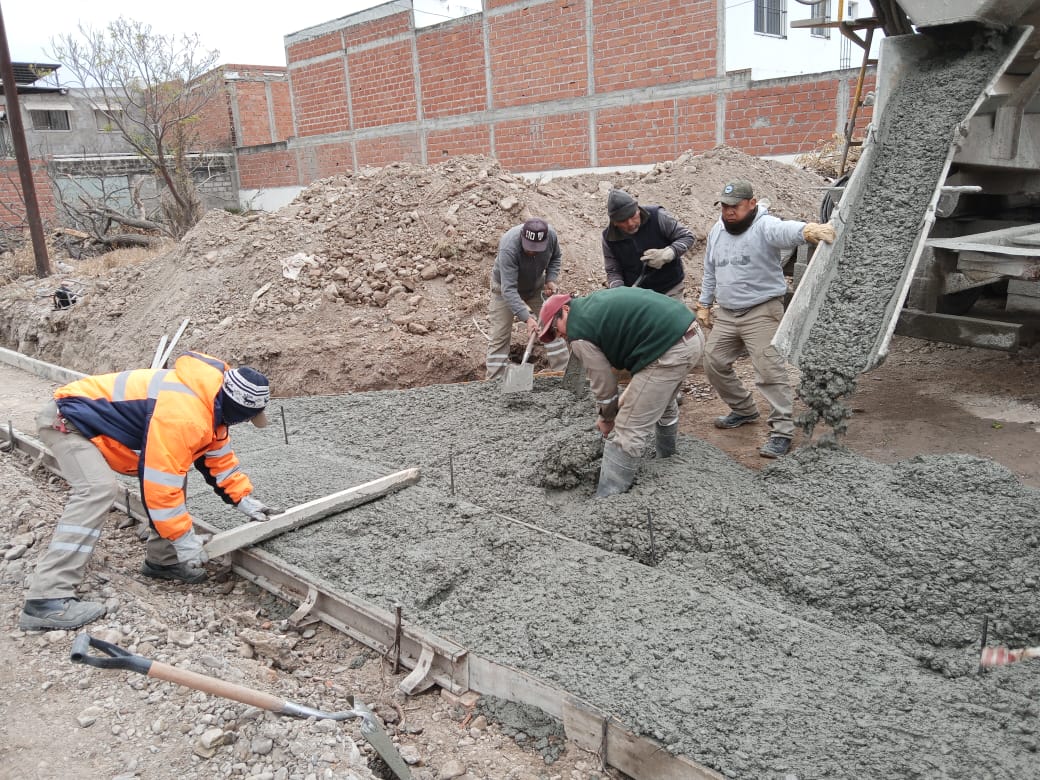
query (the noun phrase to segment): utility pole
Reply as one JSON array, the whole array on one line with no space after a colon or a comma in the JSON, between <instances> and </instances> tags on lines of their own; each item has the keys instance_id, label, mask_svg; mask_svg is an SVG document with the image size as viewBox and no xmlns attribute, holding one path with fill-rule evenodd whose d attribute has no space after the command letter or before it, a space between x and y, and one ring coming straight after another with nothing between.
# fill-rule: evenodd
<instances>
[{"instance_id":1,"label":"utility pole","mask_svg":"<svg viewBox=\"0 0 1040 780\"><path fill-rule=\"evenodd\" d=\"M49 276L51 271L27 145L18 100L18 89L14 74L2 12L0 8L0 80L2 80L8 118L11 130L23 196L35 259L36 275L41 278Z\"/></svg>"}]
</instances>

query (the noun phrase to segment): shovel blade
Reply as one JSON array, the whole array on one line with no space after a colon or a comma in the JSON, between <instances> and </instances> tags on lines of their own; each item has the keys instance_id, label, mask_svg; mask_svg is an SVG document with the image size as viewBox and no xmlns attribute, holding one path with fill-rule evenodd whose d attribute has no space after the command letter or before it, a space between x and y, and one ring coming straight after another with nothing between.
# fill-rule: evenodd
<instances>
[{"instance_id":1,"label":"shovel blade","mask_svg":"<svg viewBox=\"0 0 1040 780\"><path fill-rule=\"evenodd\" d=\"M531 364L507 365L502 387L502 392L506 393L527 392L533 390L533 384L534 366Z\"/></svg>"},{"instance_id":2,"label":"shovel blade","mask_svg":"<svg viewBox=\"0 0 1040 780\"><path fill-rule=\"evenodd\" d=\"M411 780L412 776L409 768L389 736L381 728L377 719L368 707L357 699L354 699L354 710L362 715L362 720L360 726L361 733L399 780Z\"/></svg>"}]
</instances>

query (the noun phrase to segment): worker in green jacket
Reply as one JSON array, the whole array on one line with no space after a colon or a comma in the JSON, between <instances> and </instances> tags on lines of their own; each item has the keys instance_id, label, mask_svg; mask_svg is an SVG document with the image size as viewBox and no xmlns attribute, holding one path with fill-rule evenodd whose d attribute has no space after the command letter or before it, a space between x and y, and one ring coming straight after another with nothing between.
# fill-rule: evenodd
<instances>
[{"instance_id":1,"label":"worker in green jacket","mask_svg":"<svg viewBox=\"0 0 1040 780\"><path fill-rule=\"evenodd\" d=\"M704 340L693 313L680 301L643 288L617 287L578 297L562 294L553 295L543 304L539 317L539 337L544 344L561 337L567 341L573 355L583 361L598 408L597 428L606 439L597 492L600 497L626 492L633 483L641 456L651 436L655 433L657 457L670 457L675 451L678 426L677 393L686 375L701 358ZM633 375L623 394L619 394L616 370L627 370Z\"/></svg>"}]
</instances>

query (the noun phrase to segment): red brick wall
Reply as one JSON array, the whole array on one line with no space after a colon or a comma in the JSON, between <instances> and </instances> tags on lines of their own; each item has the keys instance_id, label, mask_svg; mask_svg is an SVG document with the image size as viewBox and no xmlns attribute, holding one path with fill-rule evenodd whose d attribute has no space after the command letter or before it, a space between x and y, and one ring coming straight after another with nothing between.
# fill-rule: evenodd
<instances>
[{"instance_id":1,"label":"red brick wall","mask_svg":"<svg viewBox=\"0 0 1040 780\"><path fill-rule=\"evenodd\" d=\"M400 161L416 163L421 163L421 158L419 146L419 137L413 133L396 136L387 136L380 138L359 140L356 145L357 149L358 162L359 166L381 166Z\"/></svg>"},{"instance_id":2,"label":"red brick wall","mask_svg":"<svg viewBox=\"0 0 1040 780\"><path fill-rule=\"evenodd\" d=\"M519 171L645 164L711 148L721 141L756 155L787 155L808 151L838 130L855 87L855 72L773 80L741 87L742 74L732 74L719 86L717 21L721 0L606 0L519 4L512 0L484 0L485 12L415 31L408 11L372 19L373 9L339 21L340 28L288 47L291 99L278 104L279 137L309 137L311 144L294 146L300 185L353 164L378 165L399 160L435 163L456 154L481 153L496 156L504 166ZM866 127L871 111L862 110L857 126ZM295 126L288 130L287 108L295 109ZM839 99L842 80L850 97ZM353 126L347 112L349 90ZM668 87L666 98L654 87Z\"/></svg>"},{"instance_id":3,"label":"red brick wall","mask_svg":"<svg viewBox=\"0 0 1040 780\"><path fill-rule=\"evenodd\" d=\"M429 164L435 164L453 156L472 154L491 155L490 129L485 125L475 126L439 131L431 131L427 133L427 156Z\"/></svg>"},{"instance_id":4,"label":"red brick wall","mask_svg":"<svg viewBox=\"0 0 1040 780\"><path fill-rule=\"evenodd\" d=\"M226 150L233 148L235 144L231 108L231 96L226 88L214 96L202 109L199 113L198 120L194 127L198 134L198 140L202 148L207 151Z\"/></svg>"},{"instance_id":5,"label":"red brick wall","mask_svg":"<svg viewBox=\"0 0 1040 780\"><path fill-rule=\"evenodd\" d=\"M367 49L349 56L349 65L354 123L355 128L373 127L417 120L416 97L411 45L407 42L392 42L376 49Z\"/></svg>"},{"instance_id":6,"label":"red brick wall","mask_svg":"<svg viewBox=\"0 0 1040 780\"><path fill-rule=\"evenodd\" d=\"M268 144L280 140L285 140L286 136L278 137L277 132L272 127L267 85L263 82L233 82L231 86L233 98L237 104L237 114L239 122L237 130L237 141L239 146L252 146Z\"/></svg>"},{"instance_id":7,"label":"red brick wall","mask_svg":"<svg viewBox=\"0 0 1040 780\"><path fill-rule=\"evenodd\" d=\"M0 227L7 228L23 227L28 231L27 211L22 193L21 182L16 159L0 159ZM45 162L37 159L31 161L37 204L44 227L48 229L58 224L56 198L46 168Z\"/></svg>"},{"instance_id":8,"label":"red brick wall","mask_svg":"<svg viewBox=\"0 0 1040 780\"><path fill-rule=\"evenodd\" d=\"M297 185L300 179L299 170L295 154L284 149L258 150L240 151L237 157L237 162L240 185L242 189L262 189Z\"/></svg>"},{"instance_id":9,"label":"red brick wall","mask_svg":"<svg viewBox=\"0 0 1040 780\"><path fill-rule=\"evenodd\" d=\"M582 112L562 115L539 117L516 121L498 123L495 127L495 145L498 159L505 168L520 171L560 169L585 166L590 158L587 115Z\"/></svg>"},{"instance_id":10,"label":"red brick wall","mask_svg":"<svg viewBox=\"0 0 1040 780\"><path fill-rule=\"evenodd\" d=\"M669 0L621 0L616 2L596 3L593 9L595 68L595 89L599 93L695 80L715 75L717 50L716 39L716 0L696 0L680 3Z\"/></svg>"},{"instance_id":11,"label":"red brick wall","mask_svg":"<svg viewBox=\"0 0 1040 780\"><path fill-rule=\"evenodd\" d=\"M350 129L346 87L346 76L342 59L334 58L303 66L294 70L292 84L295 100L296 133L300 138L338 132ZM352 74L352 83L356 83L357 76Z\"/></svg>"},{"instance_id":12,"label":"red brick wall","mask_svg":"<svg viewBox=\"0 0 1040 780\"><path fill-rule=\"evenodd\" d=\"M479 17L471 17L449 26L430 28L429 32L421 31L416 35L420 70L422 77L422 98L424 117L431 118L461 114L483 110L487 103L484 64L482 27Z\"/></svg>"},{"instance_id":13,"label":"red brick wall","mask_svg":"<svg viewBox=\"0 0 1040 780\"><path fill-rule=\"evenodd\" d=\"M789 80L774 80L753 85L750 89L729 93L726 97L725 114L725 144L734 146L751 155L777 155L801 153L812 149L820 139L829 138L837 129L838 83L833 79L806 79L793 82Z\"/></svg>"},{"instance_id":14,"label":"red brick wall","mask_svg":"<svg viewBox=\"0 0 1040 780\"><path fill-rule=\"evenodd\" d=\"M551 3L521 8L512 14L492 17L490 21L489 41L494 107L498 108L549 101L561 98L583 96L587 90L587 71L584 3Z\"/></svg>"}]
</instances>

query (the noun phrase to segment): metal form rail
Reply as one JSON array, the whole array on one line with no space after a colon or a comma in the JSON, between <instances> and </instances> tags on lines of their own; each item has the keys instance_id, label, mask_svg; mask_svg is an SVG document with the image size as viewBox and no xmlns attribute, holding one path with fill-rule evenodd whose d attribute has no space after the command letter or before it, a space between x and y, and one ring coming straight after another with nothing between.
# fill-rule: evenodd
<instances>
[{"instance_id":1,"label":"metal form rail","mask_svg":"<svg viewBox=\"0 0 1040 780\"><path fill-rule=\"evenodd\" d=\"M289 619L290 625L317 619L411 670L398 686L406 694L414 694L436 685L455 695L485 694L540 709L563 722L566 738L582 749L598 754L604 768L613 767L638 780L722 780L722 775L685 757L671 755L663 745L653 739L633 733L620 720L584 700L547 683L527 673L473 653L466 648L414 625L399 622L394 614L314 579L309 573L257 548L242 548L229 554L231 571L298 608ZM31 457L34 468L41 465L60 476L56 461L40 440L14 429L8 422L1 439L9 450L17 450ZM0 361L53 381L70 381L83 375L0 347ZM117 508L140 522L149 522L138 493L128 488L115 504ZM220 530L196 520L198 526L209 534Z\"/></svg>"}]
</instances>

